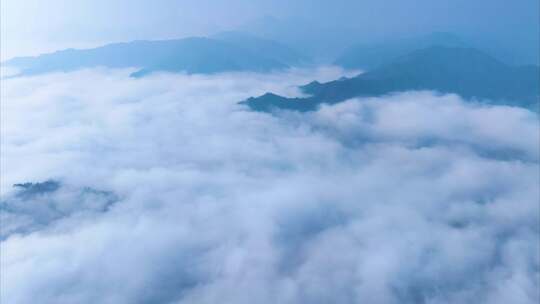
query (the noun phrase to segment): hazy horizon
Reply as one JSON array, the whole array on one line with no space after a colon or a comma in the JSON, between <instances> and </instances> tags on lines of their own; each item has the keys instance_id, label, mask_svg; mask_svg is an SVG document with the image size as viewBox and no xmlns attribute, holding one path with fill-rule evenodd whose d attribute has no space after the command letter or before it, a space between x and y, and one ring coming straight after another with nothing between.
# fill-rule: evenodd
<instances>
[{"instance_id":1,"label":"hazy horizon","mask_svg":"<svg viewBox=\"0 0 540 304\"><path fill-rule=\"evenodd\" d=\"M194 36L207 36L223 31L253 28L252 24L260 24L264 20L275 18L283 24L265 29L275 31L273 38L280 41L280 36L293 35L302 36L311 30L326 32L322 35L348 35L351 43L382 41L407 36L427 34L431 32L449 32L483 43L508 47L515 44L518 48L538 46L540 31L537 21L540 16L540 8L537 0L514 0L510 6L504 0L488 1L469 1L461 0L449 2L429 1L344 1L296 1L292 3L285 1L251 1L235 0L224 3L217 1L181 1L161 0L152 3L140 0L93 1L87 0L80 1L54 0L45 2L37 0L18 1L7 0L2 2L1 39L1 61L14 57L35 55L70 48L84 48L95 47L110 43L138 40L150 40L173 39ZM282 32L282 26L292 29L292 33Z\"/></svg>"}]
</instances>

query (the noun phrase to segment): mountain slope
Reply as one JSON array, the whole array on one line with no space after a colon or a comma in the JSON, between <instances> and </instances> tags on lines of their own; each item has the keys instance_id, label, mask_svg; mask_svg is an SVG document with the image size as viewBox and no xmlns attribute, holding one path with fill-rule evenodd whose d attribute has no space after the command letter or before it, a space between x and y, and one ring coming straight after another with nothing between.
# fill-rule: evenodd
<instances>
[{"instance_id":1,"label":"mountain slope","mask_svg":"<svg viewBox=\"0 0 540 304\"><path fill-rule=\"evenodd\" d=\"M157 71L197 73L212 73L230 71L265 71L286 68L287 64L267 58L247 49L220 40L205 38L194 37L175 40L153 41L138 41L126 43L118 43L92 49L77 50L71 49L56 52L35 57L27 57L15 58L2 64L16 67L21 70L21 75L30 75L61 71L71 71L79 69L101 66L113 68L120 68L137 67L142 69L133 76L142 76Z\"/></svg>"},{"instance_id":2,"label":"mountain slope","mask_svg":"<svg viewBox=\"0 0 540 304\"><path fill-rule=\"evenodd\" d=\"M239 31L227 31L211 36L212 39L220 40L239 47L243 48L266 58L289 65L303 65L311 62L311 60L306 56L285 45L273 40L260 38L251 34Z\"/></svg>"},{"instance_id":3,"label":"mountain slope","mask_svg":"<svg viewBox=\"0 0 540 304\"><path fill-rule=\"evenodd\" d=\"M300 18L278 18L270 16L265 17L253 20L239 27L239 30L256 36L275 41L278 41L308 56L314 61L320 64L330 64L350 45L351 41L357 41L360 39L366 39L366 34L354 28L339 26L329 26L315 20L308 20Z\"/></svg>"},{"instance_id":4,"label":"mountain slope","mask_svg":"<svg viewBox=\"0 0 540 304\"><path fill-rule=\"evenodd\" d=\"M413 52L379 68L349 79L343 79L326 83L313 82L303 87L303 91L312 96L304 99L291 99L267 94L257 98L251 98L244 102L253 110L262 111L270 111L275 108L302 111L314 110L322 103L336 103L350 98L357 97L379 96L395 92L417 90L430 90L442 93L454 93L468 99L473 98L483 100L488 100L492 103L503 104L533 108L538 102L540 87L540 70L538 66L513 67L506 65L479 51L468 48L431 47Z\"/></svg>"},{"instance_id":5,"label":"mountain slope","mask_svg":"<svg viewBox=\"0 0 540 304\"><path fill-rule=\"evenodd\" d=\"M456 47L467 47L466 43L456 36L450 33L438 32L429 35L405 39L398 39L390 42L375 44L357 44L347 49L335 60L334 64L350 69L371 69L394 60L415 50L427 48L435 46Z\"/></svg>"}]
</instances>

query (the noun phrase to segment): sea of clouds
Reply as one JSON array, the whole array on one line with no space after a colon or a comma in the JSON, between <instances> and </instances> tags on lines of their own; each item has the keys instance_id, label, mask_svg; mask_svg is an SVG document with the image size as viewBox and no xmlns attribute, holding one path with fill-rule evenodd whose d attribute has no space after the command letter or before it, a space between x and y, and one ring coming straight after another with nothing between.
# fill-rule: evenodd
<instances>
[{"instance_id":1,"label":"sea of clouds","mask_svg":"<svg viewBox=\"0 0 540 304\"><path fill-rule=\"evenodd\" d=\"M379 98L355 99L310 113L277 112L272 114L251 112L237 101L269 91L291 97L302 94L295 87L313 80L326 81L344 76L344 71L331 67L270 74L235 73L205 76L160 74L140 79L128 78L130 71L99 69L2 80L1 111L1 168L0 299L1 303L177 303L273 303L368 303L373 304L434 303L537 303L540 299L539 121L537 114L521 108L490 106L432 92L407 92Z\"/></svg>"}]
</instances>

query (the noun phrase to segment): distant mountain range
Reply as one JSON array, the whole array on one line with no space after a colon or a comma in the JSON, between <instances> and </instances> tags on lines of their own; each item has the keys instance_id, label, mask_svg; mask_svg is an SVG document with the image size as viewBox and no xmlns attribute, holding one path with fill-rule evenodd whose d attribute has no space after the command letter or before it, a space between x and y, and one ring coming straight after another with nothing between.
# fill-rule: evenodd
<instances>
[{"instance_id":1,"label":"distant mountain range","mask_svg":"<svg viewBox=\"0 0 540 304\"><path fill-rule=\"evenodd\" d=\"M454 35L443 33L436 33L423 37L372 46L354 46L335 62L347 68L368 68L368 72L355 77L324 83L313 82L300 88L311 97L303 98L287 98L270 93L244 101L252 110L269 111L276 108L303 111L315 110L322 103L336 103L353 97L370 96L379 96L395 92L418 90L430 90L442 93L456 93L467 99L472 98L497 103L533 108L538 102L540 87L540 71L538 65L514 66L506 64L483 52L470 47ZM261 38L242 32L224 32L208 38L195 37L175 40L151 41L139 41L111 44L91 49L70 49L33 57L20 57L1 63L21 70L19 75L32 75L53 72L64 72L93 67L124 68L139 68L132 77L141 77L156 72L212 73L238 71L265 72L310 64L311 59L285 45L275 41Z\"/></svg>"},{"instance_id":2,"label":"distant mountain range","mask_svg":"<svg viewBox=\"0 0 540 304\"><path fill-rule=\"evenodd\" d=\"M337 56L341 54L346 47L350 46L352 42L370 40L365 34L360 32L356 29L343 27L330 27L325 26L319 22L305 22L305 20L294 18L290 19L277 18L270 16L266 16L251 21L239 27L239 30L261 37L282 43L306 55L319 64L329 64L333 62Z\"/></svg>"},{"instance_id":3,"label":"distant mountain range","mask_svg":"<svg viewBox=\"0 0 540 304\"><path fill-rule=\"evenodd\" d=\"M288 46L275 40L265 39L240 31L228 31L219 33L210 37L211 38L229 43L265 57L290 66L300 66L312 63L312 59L304 54L302 54Z\"/></svg>"},{"instance_id":4,"label":"distant mountain range","mask_svg":"<svg viewBox=\"0 0 540 304\"><path fill-rule=\"evenodd\" d=\"M381 65L392 61L413 51L436 46L455 47L469 47L469 45L458 37L450 33L438 32L424 36L402 39L391 40L391 42L370 44L356 44L346 50L335 60L334 64L349 69L372 69Z\"/></svg>"},{"instance_id":5,"label":"distant mountain range","mask_svg":"<svg viewBox=\"0 0 540 304\"><path fill-rule=\"evenodd\" d=\"M319 20L298 18L278 18L267 16L252 21L238 28L243 31L261 37L280 42L298 51L308 55L316 62L320 64L326 64L337 63L346 67L370 69L415 50L435 46L470 47L482 50L505 63L513 65L540 64L539 38L536 29L532 28L528 30L516 31L514 35L487 35L479 28L480 34L456 29L453 33L443 32L429 33L429 29L409 31L392 31L386 32L380 28L373 29L359 25L363 22L358 20L358 25L353 27L339 26L329 26ZM401 33L408 32L414 35L408 37ZM371 59L377 60L377 64L371 64ZM385 58L381 60L378 53Z\"/></svg>"},{"instance_id":6,"label":"distant mountain range","mask_svg":"<svg viewBox=\"0 0 540 304\"><path fill-rule=\"evenodd\" d=\"M243 102L255 111L271 111L275 109L282 109L300 111L310 111L314 110L323 103L334 104L355 97L368 97L385 95L396 92L418 90L430 90L442 93L454 93L468 99L473 98L491 103L512 105L533 108L537 105L540 91L540 68L536 66L527 66L515 67L507 65L480 51L470 48L447 47L437 46L414 51L408 54L353 78L347 78L325 83L313 82L301 88L303 92L311 96L306 98L288 98L269 93L259 97L249 99Z\"/></svg>"},{"instance_id":7,"label":"distant mountain range","mask_svg":"<svg viewBox=\"0 0 540 304\"><path fill-rule=\"evenodd\" d=\"M170 72L203 73L212 73L234 71L246 71L263 72L282 69L309 61L309 59L276 42L236 32L227 32L208 38L197 37L174 40L152 41L137 41L126 43L117 43L91 49L69 49L35 57L20 57L4 62L3 65L10 66L20 69L20 75L32 75L53 72L64 72L93 67L126 68L132 67L141 68L131 76L140 77L155 72L163 71Z\"/></svg>"},{"instance_id":8,"label":"distant mountain range","mask_svg":"<svg viewBox=\"0 0 540 304\"><path fill-rule=\"evenodd\" d=\"M389 62L416 50L436 46L466 48L474 48L484 51L491 56L505 63L512 65L534 64L536 65L540 64L539 59L540 54L533 55L534 51L540 52L536 44L532 44L527 48L518 50L516 49L509 50L502 46L496 46L474 39L464 39L452 33L444 32L435 32L427 35L398 39L390 39L384 42L378 43L361 43L355 44L347 48L333 63L348 69L372 69Z\"/></svg>"}]
</instances>

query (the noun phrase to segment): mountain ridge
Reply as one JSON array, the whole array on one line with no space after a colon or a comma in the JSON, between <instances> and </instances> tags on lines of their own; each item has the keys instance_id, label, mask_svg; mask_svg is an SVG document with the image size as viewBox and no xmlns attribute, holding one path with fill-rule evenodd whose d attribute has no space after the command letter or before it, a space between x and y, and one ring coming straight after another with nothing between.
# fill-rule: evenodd
<instances>
[{"instance_id":1,"label":"mountain ridge","mask_svg":"<svg viewBox=\"0 0 540 304\"><path fill-rule=\"evenodd\" d=\"M397 39L389 42L383 42L367 44L365 43L357 43L350 46L335 59L334 64L349 69L372 69L389 62L416 50L437 46L450 47L469 47L470 45L455 34L447 32L435 32L422 36Z\"/></svg>"},{"instance_id":2,"label":"mountain ridge","mask_svg":"<svg viewBox=\"0 0 540 304\"><path fill-rule=\"evenodd\" d=\"M325 83L313 82L299 88L311 97L290 99L285 97L264 95L246 100L243 103L253 110L267 112L277 109L300 111L314 111L321 103L332 104L356 97L373 97L406 91L417 91L424 90L458 94L466 99L489 100L490 103L511 105L532 108L538 103L540 87L540 66L527 66L515 67L507 65L481 51L470 48L431 47L412 52L378 68L369 71L352 78L336 80Z\"/></svg>"},{"instance_id":3,"label":"mountain ridge","mask_svg":"<svg viewBox=\"0 0 540 304\"><path fill-rule=\"evenodd\" d=\"M89 68L101 66L112 68L140 68L133 76L143 76L155 72L212 73L234 71L245 71L264 72L288 68L289 64L264 56L246 48L226 41L204 37L189 37L181 39L157 40L140 40L129 42L114 43L90 49L68 49L30 57L18 57L5 61L1 65L19 68L21 72L15 76L35 75L53 72L67 72L85 68Z\"/></svg>"}]
</instances>

